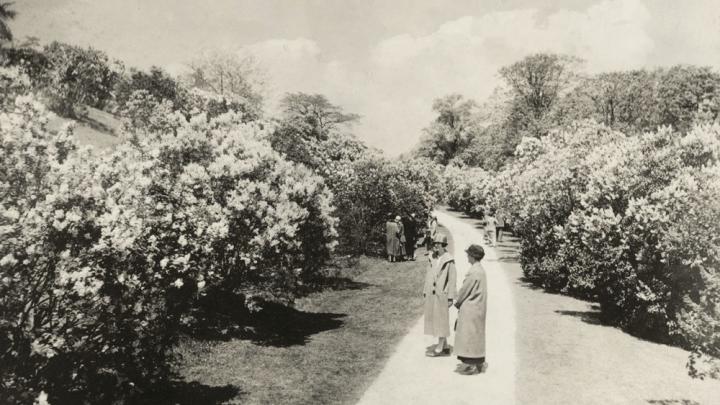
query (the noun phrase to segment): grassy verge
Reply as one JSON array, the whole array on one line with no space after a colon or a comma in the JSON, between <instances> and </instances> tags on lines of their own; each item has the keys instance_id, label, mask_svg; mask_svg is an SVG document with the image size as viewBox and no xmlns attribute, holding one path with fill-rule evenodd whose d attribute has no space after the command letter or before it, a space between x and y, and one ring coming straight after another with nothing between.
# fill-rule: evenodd
<instances>
[{"instance_id":1,"label":"grassy verge","mask_svg":"<svg viewBox=\"0 0 720 405\"><path fill-rule=\"evenodd\" d=\"M426 262L421 249L417 262L389 263L384 260L364 257L352 266L342 267L334 279L339 281L323 291L311 294L297 302L295 309L284 309L257 323L258 331L252 338L214 339L187 339L178 349L183 359L178 371L187 383L180 389L178 397L170 400L175 403L232 403L265 404L269 403L296 404L353 404L380 371L396 344L421 314L421 291Z\"/></svg>"},{"instance_id":2,"label":"grassy verge","mask_svg":"<svg viewBox=\"0 0 720 405\"><path fill-rule=\"evenodd\" d=\"M87 108L86 114L77 120L73 120L61 117L57 117L49 123L50 130L57 130L68 121L75 121L76 125L74 130L74 134L80 145L89 145L98 150L110 149L123 141L116 135L119 131L121 124L116 117L109 113L92 108Z\"/></svg>"}]
</instances>

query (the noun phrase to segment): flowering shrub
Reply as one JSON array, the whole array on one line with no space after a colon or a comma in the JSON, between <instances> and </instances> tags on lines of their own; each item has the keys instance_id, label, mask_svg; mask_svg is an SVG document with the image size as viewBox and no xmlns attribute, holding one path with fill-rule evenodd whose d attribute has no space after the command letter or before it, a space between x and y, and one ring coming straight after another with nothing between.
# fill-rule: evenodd
<instances>
[{"instance_id":1,"label":"flowering shrub","mask_svg":"<svg viewBox=\"0 0 720 405\"><path fill-rule=\"evenodd\" d=\"M588 178L587 190L581 197L581 206L572 213L565 228L558 233L562 245L559 251L560 262L566 267L570 282L568 288L574 289L582 288L597 292L606 319L642 335L660 338L669 334L674 319L688 290L699 289L698 285L684 283L682 274L667 270L663 257L666 247L659 243L662 238L675 232L667 223L666 210L656 206L659 202L693 210L692 201L680 195L667 194L660 200L651 200L682 173L696 170L717 160L719 142L716 128L700 128L681 138L667 130L628 139L620 145L613 145L609 153L591 153L587 160L606 162ZM700 224L689 223L690 232ZM705 231L696 228L696 233L707 235ZM676 240L680 244L686 244L690 241Z\"/></svg>"},{"instance_id":2,"label":"flowering shrub","mask_svg":"<svg viewBox=\"0 0 720 405\"><path fill-rule=\"evenodd\" d=\"M4 67L0 66L0 108L7 109L14 108L15 100L17 96L27 93L27 92L31 86L31 82L29 76L23 72L21 68L16 66Z\"/></svg>"},{"instance_id":3,"label":"flowering shrub","mask_svg":"<svg viewBox=\"0 0 720 405\"><path fill-rule=\"evenodd\" d=\"M415 159L392 162L353 137L336 129L325 131L318 137L306 135L307 128L301 129L282 121L279 126L268 132L267 138L271 145L288 159L303 165L324 178L333 193L333 205L337 208L334 215L338 218L339 250L349 254L378 254L384 249L385 225L388 214L405 216L407 220L414 213L419 227L423 227L420 222L436 203L441 184L438 165L427 159Z\"/></svg>"},{"instance_id":4,"label":"flowering shrub","mask_svg":"<svg viewBox=\"0 0 720 405\"><path fill-rule=\"evenodd\" d=\"M598 124L587 122L576 125L572 131L556 131L541 140L541 144L528 149L536 151L520 158L515 169L509 169L515 184L508 184L507 177L500 176L506 183L497 189L502 191L502 197L497 198L514 218L513 227L521 236L522 264L526 277L552 289L563 289L568 285L567 272L557 260L550 260L546 262L545 258L554 258L560 247L561 242L556 235L555 228L564 226L569 216L580 203L580 197L585 189L588 177L603 160L593 161L587 159L588 151L596 150L600 156L610 147L605 146L624 139L623 135Z\"/></svg>"},{"instance_id":5,"label":"flowering shrub","mask_svg":"<svg viewBox=\"0 0 720 405\"><path fill-rule=\"evenodd\" d=\"M146 90L136 90L129 95L126 102L120 108L119 113L123 118L123 128L125 132L132 133L137 136L152 133L171 133L175 131L186 122L185 118L181 113L174 111L172 101L165 99L158 100Z\"/></svg>"},{"instance_id":6,"label":"flowering shrub","mask_svg":"<svg viewBox=\"0 0 720 405\"><path fill-rule=\"evenodd\" d=\"M252 296L289 301L300 282L318 270L335 245L335 220L332 216L331 195L321 178L281 158L264 140L264 130L257 124L237 125L239 118L224 115L208 122L204 115L178 126L177 134L153 133L98 156L87 150L77 150L68 127L53 135L45 126L49 117L41 105L30 98L18 98L12 110L0 113L1 154L0 159L0 208L0 347L2 402L30 402L37 397L61 403L128 401L139 391L151 389L169 373L169 351L182 325L192 324L192 307L198 297L221 289Z\"/></svg>"},{"instance_id":7,"label":"flowering shrub","mask_svg":"<svg viewBox=\"0 0 720 405\"><path fill-rule=\"evenodd\" d=\"M46 85L43 92L48 96L51 105L54 110L66 116L74 117L76 107L84 105L102 108L111 97L111 93L119 76L119 67L110 61L106 54L92 48L84 49L80 47L57 42L45 46L43 52L50 63L50 69L47 73Z\"/></svg>"},{"instance_id":8,"label":"flowering shrub","mask_svg":"<svg viewBox=\"0 0 720 405\"><path fill-rule=\"evenodd\" d=\"M566 131L555 131L542 139L524 139L518 146L514 163L495 175L483 186L484 194L472 194L472 184L479 184L471 171L452 168L446 169L451 201L470 213L474 203L506 208L513 218L513 228L521 238L521 259L525 276L532 281L547 288L599 300L604 320L641 336L682 344L694 350L688 365L691 376L720 378L718 339L720 331L718 255L720 251L718 190L720 186L720 125L699 126L683 135L666 128L632 138L590 122L583 122Z\"/></svg>"},{"instance_id":9,"label":"flowering shrub","mask_svg":"<svg viewBox=\"0 0 720 405\"><path fill-rule=\"evenodd\" d=\"M384 251L385 237L385 223L390 215L400 215L408 218L413 213L419 222L434 206L437 200L437 191L439 175L435 170L435 165L425 160L419 161L414 160L395 162L391 162L384 158L371 155L356 161L333 165L331 180L334 194L334 204L337 208L339 240L343 250L354 254L378 254Z\"/></svg>"},{"instance_id":10,"label":"flowering shrub","mask_svg":"<svg viewBox=\"0 0 720 405\"><path fill-rule=\"evenodd\" d=\"M445 202L453 209L460 210L472 215L480 216L484 215L489 200L491 174L480 168L465 168L453 166L447 166L443 174L443 181Z\"/></svg>"},{"instance_id":11,"label":"flowering shrub","mask_svg":"<svg viewBox=\"0 0 720 405\"><path fill-rule=\"evenodd\" d=\"M205 113L210 119L228 113L236 113L241 117L243 122L255 121L262 117L262 107L260 101L256 99L251 100L237 95L222 95L194 87L188 90L186 105L181 106L181 110L189 115L196 115L200 113Z\"/></svg>"}]
</instances>

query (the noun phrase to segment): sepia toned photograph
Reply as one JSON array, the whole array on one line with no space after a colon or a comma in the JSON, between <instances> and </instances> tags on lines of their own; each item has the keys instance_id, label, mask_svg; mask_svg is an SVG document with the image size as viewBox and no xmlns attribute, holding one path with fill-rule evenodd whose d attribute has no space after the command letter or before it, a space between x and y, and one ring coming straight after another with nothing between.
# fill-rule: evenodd
<instances>
[{"instance_id":1,"label":"sepia toned photograph","mask_svg":"<svg viewBox=\"0 0 720 405\"><path fill-rule=\"evenodd\" d=\"M720 0L0 0L0 405L720 405Z\"/></svg>"}]
</instances>

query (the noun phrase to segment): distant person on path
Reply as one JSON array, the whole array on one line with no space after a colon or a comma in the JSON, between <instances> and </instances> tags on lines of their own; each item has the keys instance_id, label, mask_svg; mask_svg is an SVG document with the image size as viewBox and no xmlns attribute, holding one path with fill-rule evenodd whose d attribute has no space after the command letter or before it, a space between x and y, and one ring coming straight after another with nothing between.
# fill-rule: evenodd
<instances>
[{"instance_id":1,"label":"distant person on path","mask_svg":"<svg viewBox=\"0 0 720 405\"><path fill-rule=\"evenodd\" d=\"M490 211L486 218L486 226L485 230L489 240L489 246L495 246L496 231L497 221L494 216L494 212Z\"/></svg>"},{"instance_id":2,"label":"distant person on path","mask_svg":"<svg viewBox=\"0 0 720 405\"><path fill-rule=\"evenodd\" d=\"M399 242L398 235L399 229L396 222L393 220L391 214L386 223L386 248L389 262L395 262L396 256L399 249Z\"/></svg>"},{"instance_id":3,"label":"distant person on path","mask_svg":"<svg viewBox=\"0 0 720 405\"><path fill-rule=\"evenodd\" d=\"M457 294L456 285L456 271L453 257L447 250L447 236L439 234L437 239L433 243L433 254L429 257L430 265L426 274L423 291L424 301L424 333L438 338L438 344L428 349L425 355L431 357L450 356L450 350L447 344L447 338L450 334L449 321L449 308Z\"/></svg>"},{"instance_id":4,"label":"distant person on path","mask_svg":"<svg viewBox=\"0 0 720 405\"><path fill-rule=\"evenodd\" d=\"M486 254L481 246L473 244L466 251L471 266L466 274L454 305L458 308L458 319L456 325L456 331L454 352L461 362L455 370L459 373L465 375L471 375L484 372L487 367L485 360L487 299L487 280L485 271L480 262Z\"/></svg>"},{"instance_id":5,"label":"distant person on path","mask_svg":"<svg viewBox=\"0 0 720 405\"><path fill-rule=\"evenodd\" d=\"M429 215L427 226L426 236L425 241L426 250L427 250L426 254L430 254L432 249L433 243L437 236L437 232L438 222L436 217L432 215Z\"/></svg>"},{"instance_id":6,"label":"distant person on path","mask_svg":"<svg viewBox=\"0 0 720 405\"><path fill-rule=\"evenodd\" d=\"M404 232L406 243L406 260L415 260L415 245L417 242L417 226L415 216L415 214L411 214L409 218L404 222Z\"/></svg>"},{"instance_id":7,"label":"distant person on path","mask_svg":"<svg viewBox=\"0 0 720 405\"><path fill-rule=\"evenodd\" d=\"M495 217L497 222L496 227L496 241L498 242L502 241L503 232L505 228L506 224L506 220L504 212L500 210L498 210Z\"/></svg>"},{"instance_id":8,"label":"distant person on path","mask_svg":"<svg viewBox=\"0 0 720 405\"><path fill-rule=\"evenodd\" d=\"M406 241L404 227L403 222L401 216L396 216L395 219L398 229L397 237L398 239L398 251L396 252L397 260L400 261L405 258L406 250Z\"/></svg>"}]
</instances>

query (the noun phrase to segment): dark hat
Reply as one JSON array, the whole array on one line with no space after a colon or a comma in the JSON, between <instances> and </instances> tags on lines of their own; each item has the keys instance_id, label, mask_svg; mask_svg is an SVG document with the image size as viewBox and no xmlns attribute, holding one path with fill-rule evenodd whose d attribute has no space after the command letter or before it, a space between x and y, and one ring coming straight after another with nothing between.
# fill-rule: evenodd
<instances>
[{"instance_id":1,"label":"dark hat","mask_svg":"<svg viewBox=\"0 0 720 405\"><path fill-rule=\"evenodd\" d=\"M484 256L485 254L484 250L481 246L476 244L472 244L464 251L467 253L471 256L477 260L481 260Z\"/></svg>"}]
</instances>

